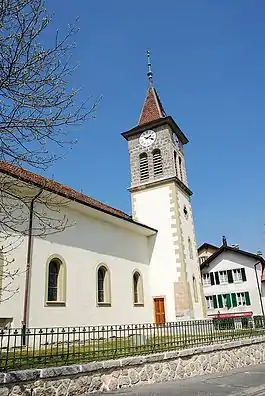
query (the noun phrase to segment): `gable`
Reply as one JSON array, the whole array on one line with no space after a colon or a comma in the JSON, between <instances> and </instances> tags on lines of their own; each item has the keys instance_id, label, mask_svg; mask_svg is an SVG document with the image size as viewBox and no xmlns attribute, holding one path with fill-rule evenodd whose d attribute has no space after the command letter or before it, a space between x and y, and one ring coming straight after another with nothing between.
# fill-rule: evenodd
<instances>
[{"instance_id":1,"label":"gable","mask_svg":"<svg viewBox=\"0 0 265 396\"><path fill-rule=\"evenodd\" d=\"M231 251L222 251L222 252L202 268L201 269L202 273L206 273L207 272L224 270L233 269L237 268L244 267L254 268L254 264L258 261L251 257Z\"/></svg>"}]
</instances>

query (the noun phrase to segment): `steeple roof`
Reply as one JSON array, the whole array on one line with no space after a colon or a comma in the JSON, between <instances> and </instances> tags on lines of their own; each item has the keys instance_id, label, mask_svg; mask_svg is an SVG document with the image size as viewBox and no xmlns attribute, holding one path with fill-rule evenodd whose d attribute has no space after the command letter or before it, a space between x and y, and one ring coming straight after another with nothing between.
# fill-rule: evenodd
<instances>
[{"instance_id":1,"label":"steeple roof","mask_svg":"<svg viewBox=\"0 0 265 396\"><path fill-rule=\"evenodd\" d=\"M139 121L137 125L142 125L146 123L154 121L164 117L166 117L166 113L163 107L156 90L153 84L153 74L151 66L150 52L147 50L148 69L147 76L149 81L149 85L146 96L144 104L141 112Z\"/></svg>"},{"instance_id":2,"label":"steeple roof","mask_svg":"<svg viewBox=\"0 0 265 396\"><path fill-rule=\"evenodd\" d=\"M149 86L141 113L138 125L140 125L157 120L161 118L166 117L166 113L160 100L156 90L153 85L153 84L149 83Z\"/></svg>"},{"instance_id":3,"label":"steeple roof","mask_svg":"<svg viewBox=\"0 0 265 396\"><path fill-rule=\"evenodd\" d=\"M147 50L148 67L147 78L148 76L149 84L145 99L137 126L121 134L127 140L131 137L137 134L141 133L148 128L155 128L167 125L171 128L172 132L176 134L179 138L183 144L188 143L188 139L181 130L172 117L167 115L160 100L158 93L154 86L153 81L153 73L151 67L150 54Z\"/></svg>"}]
</instances>

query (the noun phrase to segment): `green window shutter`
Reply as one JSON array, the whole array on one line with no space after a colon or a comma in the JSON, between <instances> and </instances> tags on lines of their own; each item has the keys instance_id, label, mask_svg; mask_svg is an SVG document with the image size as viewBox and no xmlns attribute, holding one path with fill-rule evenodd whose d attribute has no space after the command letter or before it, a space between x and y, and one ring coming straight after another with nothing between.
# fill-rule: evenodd
<instances>
[{"instance_id":1,"label":"green window shutter","mask_svg":"<svg viewBox=\"0 0 265 396\"><path fill-rule=\"evenodd\" d=\"M213 298L213 302L214 308L218 308L217 302L217 298L214 294Z\"/></svg>"},{"instance_id":2,"label":"green window shutter","mask_svg":"<svg viewBox=\"0 0 265 396\"><path fill-rule=\"evenodd\" d=\"M230 309L232 305L231 304L231 299L230 294L227 294L226 297L226 304L228 309Z\"/></svg>"},{"instance_id":3,"label":"green window shutter","mask_svg":"<svg viewBox=\"0 0 265 396\"><path fill-rule=\"evenodd\" d=\"M210 274L211 285L214 285L215 284L214 279L214 275L211 271Z\"/></svg>"},{"instance_id":4,"label":"green window shutter","mask_svg":"<svg viewBox=\"0 0 265 396\"><path fill-rule=\"evenodd\" d=\"M219 276L218 272L215 272L215 277L216 285L219 285L220 283Z\"/></svg>"},{"instance_id":5,"label":"green window shutter","mask_svg":"<svg viewBox=\"0 0 265 396\"><path fill-rule=\"evenodd\" d=\"M246 305L249 305L247 306L251 305L250 299L249 292L245 292Z\"/></svg>"},{"instance_id":6,"label":"green window shutter","mask_svg":"<svg viewBox=\"0 0 265 396\"><path fill-rule=\"evenodd\" d=\"M237 294L233 293L231 294L232 304L233 307L237 307L237 300L236 295Z\"/></svg>"},{"instance_id":7,"label":"green window shutter","mask_svg":"<svg viewBox=\"0 0 265 396\"><path fill-rule=\"evenodd\" d=\"M233 277L232 270L228 270L227 272L228 276L228 283L233 283Z\"/></svg>"},{"instance_id":8,"label":"green window shutter","mask_svg":"<svg viewBox=\"0 0 265 396\"><path fill-rule=\"evenodd\" d=\"M242 280L245 281L246 281L246 275L245 268L242 268L241 270L242 276Z\"/></svg>"},{"instance_id":9,"label":"green window shutter","mask_svg":"<svg viewBox=\"0 0 265 396\"><path fill-rule=\"evenodd\" d=\"M222 295L219 295L217 296L218 300L218 304L219 308L223 308L223 302Z\"/></svg>"}]
</instances>

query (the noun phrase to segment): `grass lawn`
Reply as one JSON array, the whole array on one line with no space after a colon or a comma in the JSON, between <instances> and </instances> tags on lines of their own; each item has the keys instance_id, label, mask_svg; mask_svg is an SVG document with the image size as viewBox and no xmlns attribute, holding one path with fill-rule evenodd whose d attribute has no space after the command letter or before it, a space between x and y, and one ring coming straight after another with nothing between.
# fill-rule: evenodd
<instances>
[{"instance_id":1,"label":"grass lawn","mask_svg":"<svg viewBox=\"0 0 265 396\"><path fill-rule=\"evenodd\" d=\"M265 335L265 329L235 329L233 330L214 330L194 335L184 331L180 334L170 334L164 335L163 331L157 331L155 335L148 337L143 345L137 344L132 337L116 338L92 340L69 342L65 342L61 344L42 345L37 348L23 347L9 348L9 350L3 348L1 352L1 359L0 366L2 371L6 371L31 368L39 368L43 367L65 365L118 358L127 356L140 355L173 350L184 349L204 345L209 345L239 339Z\"/></svg>"}]
</instances>

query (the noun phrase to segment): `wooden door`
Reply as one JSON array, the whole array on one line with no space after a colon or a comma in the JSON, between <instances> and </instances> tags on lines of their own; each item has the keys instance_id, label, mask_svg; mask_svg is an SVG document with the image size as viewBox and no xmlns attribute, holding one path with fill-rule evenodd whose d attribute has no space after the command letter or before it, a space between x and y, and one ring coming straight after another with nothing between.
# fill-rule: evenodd
<instances>
[{"instance_id":1,"label":"wooden door","mask_svg":"<svg viewBox=\"0 0 265 396\"><path fill-rule=\"evenodd\" d=\"M162 298L158 297L160 298L154 298L154 303L155 319L155 323L158 324L164 324L166 320L165 319L165 309L164 298L160 297Z\"/></svg>"}]
</instances>

